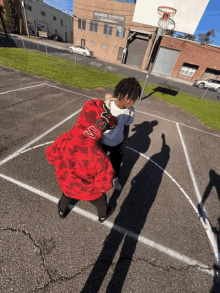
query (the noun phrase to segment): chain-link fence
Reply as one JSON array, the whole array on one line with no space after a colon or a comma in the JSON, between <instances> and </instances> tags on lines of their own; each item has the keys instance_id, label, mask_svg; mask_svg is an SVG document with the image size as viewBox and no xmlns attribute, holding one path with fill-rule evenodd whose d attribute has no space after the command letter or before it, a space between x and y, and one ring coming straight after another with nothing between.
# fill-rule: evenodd
<instances>
[{"instance_id":1,"label":"chain-link fence","mask_svg":"<svg viewBox=\"0 0 220 293\"><path fill-rule=\"evenodd\" d=\"M39 42L40 41L35 42L24 38L20 38L15 36L8 36L8 42L5 35L1 34L0 35L0 47L10 47L21 48L25 49L34 50L48 54L49 53L65 53L69 50L68 49L52 46L48 44Z\"/></svg>"}]
</instances>

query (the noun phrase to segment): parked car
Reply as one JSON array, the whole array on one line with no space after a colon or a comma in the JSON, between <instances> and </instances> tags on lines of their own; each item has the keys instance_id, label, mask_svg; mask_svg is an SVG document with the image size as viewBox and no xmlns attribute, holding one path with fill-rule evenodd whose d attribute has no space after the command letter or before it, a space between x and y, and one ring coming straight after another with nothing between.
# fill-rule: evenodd
<instances>
[{"instance_id":1,"label":"parked car","mask_svg":"<svg viewBox=\"0 0 220 293\"><path fill-rule=\"evenodd\" d=\"M85 56L91 56L92 54L92 53L87 47L81 46L73 46L69 47L69 49L70 53L74 53L79 54Z\"/></svg>"},{"instance_id":2,"label":"parked car","mask_svg":"<svg viewBox=\"0 0 220 293\"><path fill-rule=\"evenodd\" d=\"M207 87L211 89L213 89L218 93L220 93L220 80L213 79L210 79L206 80L196 80L193 85L196 86L200 87L198 88L203 88Z\"/></svg>"},{"instance_id":3,"label":"parked car","mask_svg":"<svg viewBox=\"0 0 220 293\"><path fill-rule=\"evenodd\" d=\"M56 40L57 41L62 42L63 40L61 36L57 34L53 34L51 37L52 40Z\"/></svg>"}]
</instances>

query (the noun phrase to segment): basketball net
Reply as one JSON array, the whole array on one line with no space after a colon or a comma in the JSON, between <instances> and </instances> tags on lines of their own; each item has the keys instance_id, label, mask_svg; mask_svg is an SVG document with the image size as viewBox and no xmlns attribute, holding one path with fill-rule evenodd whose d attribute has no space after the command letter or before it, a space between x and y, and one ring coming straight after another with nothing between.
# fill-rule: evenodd
<instances>
[{"instance_id":1,"label":"basketball net","mask_svg":"<svg viewBox=\"0 0 220 293\"><path fill-rule=\"evenodd\" d=\"M160 35L164 35L167 29L168 30L174 30L175 26L175 23L172 18L174 17L177 11L177 10L171 7L159 6L161 7L158 7L159 20L158 23L159 28L158 32Z\"/></svg>"}]
</instances>

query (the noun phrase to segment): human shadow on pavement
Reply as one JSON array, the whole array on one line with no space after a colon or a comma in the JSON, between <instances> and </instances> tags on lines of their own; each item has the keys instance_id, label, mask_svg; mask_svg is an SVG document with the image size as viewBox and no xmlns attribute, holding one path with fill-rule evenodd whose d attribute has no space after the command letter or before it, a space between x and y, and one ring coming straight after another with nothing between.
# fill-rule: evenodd
<instances>
[{"instance_id":1,"label":"human shadow on pavement","mask_svg":"<svg viewBox=\"0 0 220 293\"><path fill-rule=\"evenodd\" d=\"M146 121L138 125L134 125L134 127L130 130L135 133L132 136L128 138L128 142L130 147L133 148L139 152L143 153L147 152L148 149L150 145L150 140L149 136L153 131L154 125L155 127L158 123L159 122L155 120L150 122ZM129 155L127 152L127 158L122 159L124 161L122 169L120 173L122 173L123 174L121 182L123 188L124 184L125 185L131 171L140 156L139 154L135 152L129 151ZM108 206L112 206L116 207L117 203L118 202L116 202L122 191L118 191L115 189L108 204ZM73 198L69 207L69 211L68 214L74 207L77 204L78 200L74 199Z\"/></svg>"},{"instance_id":2,"label":"human shadow on pavement","mask_svg":"<svg viewBox=\"0 0 220 293\"><path fill-rule=\"evenodd\" d=\"M220 175L217 174L214 170L210 170L209 175L210 180L205 190L201 203L199 203L198 207L199 213L205 223L206 220L209 221L211 227L213 232L216 236L218 251L218 264L214 266L214 279L213 286L210 292L211 293L219 293L220 291L220 217L218 218L218 222L217 226L219 227L214 227L214 226L209 220L203 208L206 201L210 194L213 187L216 188L217 193L219 201L220 201Z\"/></svg>"},{"instance_id":3,"label":"human shadow on pavement","mask_svg":"<svg viewBox=\"0 0 220 293\"><path fill-rule=\"evenodd\" d=\"M163 173L166 167L170 157L170 148L166 143L164 134L162 134L162 147L160 152L152 156L136 176L131 180L131 188L123 203L122 203L120 211L114 222L114 226L106 238L101 252L93 268L81 293L97 293L100 289L109 269L113 265L113 261L120 245L122 245L119 258L115 266L114 272L108 285L106 292L109 293L117 293L122 292L123 285L130 267L135 250L138 242L138 238L145 223L149 212L155 200L162 179Z\"/></svg>"},{"instance_id":4,"label":"human shadow on pavement","mask_svg":"<svg viewBox=\"0 0 220 293\"><path fill-rule=\"evenodd\" d=\"M158 121L154 120L149 122L145 121L138 125L136 123L134 126L131 130L131 132L134 132L132 136L128 138L128 144L129 148L131 148L135 150L136 151L134 151L127 149L124 154L122 162L123 162L123 164L120 171L120 182L122 186L122 190L129 177L132 170L140 156L139 152L145 154L148 150L151 142L149 135L153 132L154 128L158 123ZM117 201L122 191L118 191L115 189L111 197L109 202L109 206L113 206L116 207Z\"/></svg>"}]
</instances>

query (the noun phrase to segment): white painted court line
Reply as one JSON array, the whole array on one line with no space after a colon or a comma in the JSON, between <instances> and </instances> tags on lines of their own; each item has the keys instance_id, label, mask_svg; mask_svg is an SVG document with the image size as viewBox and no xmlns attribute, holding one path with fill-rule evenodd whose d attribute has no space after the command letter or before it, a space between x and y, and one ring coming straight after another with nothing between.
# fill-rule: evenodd
<instances>
[{"instance_id":1,"label":"white painted court line","mask_svg":"<svg viewBox=\"0 0 220 293\"><path fill-rule=\"evenodd\" d=\"M190 161L185 144L183 139L179 125L176 123L179 134L183 148L186 159L187 164L190 174L193 184L198 201L198 203L201 203L202 199L196 181ZM217 242L215 239L214 233L212 231L209 221L204 222L202 218L200 218L201 221L204 227L211 244L217 261L218 261L218 249ZM204 210L205 212L205 209Z\"/></svg>"},{"instance_id":2,"label":"white painted court line","mask_svg":"<svg viewBox=\"0 0 220 293\"><path fill-rule=\"evenodd\" d=\"M20 152L20 154L26 153L27 152L31 150L45 145L51 144L55 141L52 141L48 142L38 145L35 146L24 150L25 151Z\"/></svg>"},{"instance_id":3,"label":"white painted court line","mask_svg":"<svg viewBox=\"0 0 220 293\"><path fill-rule=\"evenodd\" d=\"M203 132L207 134L212 135L218 137L220 137L220 135L215 135L217 134L210 133L206 131L201 130L187 125L174 121L158 116L150 114L146 112L138 111L140 110L135 110L135 112L137 112L147 115L155 117L160 119L165 120L169 122L170 122L184 126L198 131Z\"/></svg>"},{"instance_id":4,"label":"white painted court line","mask_svg":"<svg viewBox=\"0 0 220 293\"><path fill-rule=\"evenodd\" d=\"M23 90L35 87L39 86L48 85L45 83L41 84L40 84L26 87L13 90L8 91L6 92L0 93L0 95L5 94L12 92Z\"/></svg>"},{"instance_id":5,"label":"white painted court line","mask_svg":"<svg viewBox=\"0 0 220 293\"><path fill-rule=\"evenodd\" d=\"M27 144L18 150L1 161L0 162L0 166L1 166L10 160L17 156L23 151L31 145L33 144L52 131L80 112L82 109L82 108L80 109L65 119L50 129L44 133ZM82 94L68 90L55 86L45 83L39 85L46 85L55 88L72 93L83 96L90 99L96 99L83 94ZM21 89L13 90L11 91L15 91L27 89L31 87L36 87L34 86L30 86L30 87L21 88ZM12 92L10 91L6 92L3 93L5 93Z\"/></svg>"},{"instance_id":6,"label":"white painted court line","mask_svg":"<svg viewBox=\"0 0 220 293\"><path fill-rule=\"evenodd\" d=\"M52 85L45 83L45 85L49 85L48 86L56 88L62 90L75 94L83 96L90 99L97 99L80 93L65 89Z\"/></svg>"},{"instance_id":7,"label":"white painted court line","mask_svg":"<svg viewBox=\"0 0 220 293\"><path fill-rule=\"evenodd\" d=\"M193 208L198 217L199 217L199 213L198 210L190 198L184 190L180 185L168 172L155 162L152 160L147 156L142 153L141 153L137 151L132 148L126 146L126 148L127 148L137 153L153 163L154 164L164 172L177 186L187 199ZM51 141L41 144L37 145L31 148L29 148L21 152L20 154L23 154L27 152L45 145L51 144L55 141Z\"/></svg>"},{"instance_id":8,"label":"white painted court line","mask_svg":"<svg viewBox=\"0 0 220 293\"><path fill-rule=\"evenodd\" d=\"M82 110L82 108L80 109L63 120L59 123L54 126L39 136L30 142L25 145L21 148L1 161L0 162L0 166L1 166L7 162L20 154L20 153L31 145L33 144L51 132L70 119L77 114Z\"/></svg>"},{"instance_id":9,"label":"white painted court line","mask_svg":"<svg viewBox=\"0 0 220 293\"><path fill-rule=\"evenodd\" d=\"M213 134L206 131L201 130L184 124L180 123L158 116L150 114L146 112L138 111L140 110L135 110L135 112L137 112L147 115L159 118L176 124L177 123L180 125L193 129L198 131L203 132L207 134L214 135L212 136L220 137L220 135ZM52 86L52 85L46 83L46 85L57 88L63 90L76 94L78 94L91 99L96 99L91 97L90 97L86 95L82 94L72 91L61 88L56 86Z\"/></svg>"},{"instance_id":10,"label":"white painted court line","mask_svg":"<svg viewBox=\"0 0 220 293\"><path fill-rule=\"evenodd\" d=\"M195 212L200 220L204 228L207 229L204 222L203 221L201 217L199 217L199 212L198 210L190 198L184 190L179 184L168 172L155 162L151 159L142 153L141 153L137 151L132 148L128 147L125 147L137 153L147 159L153 163L165 173L178 187L180 190L184 195L193 208ZM55 141L51 141L43 144L38 145L31 148L27 149L20 153L26 153L28 151L38 148L42 146L47 145L54 142Z\"/></svg>"},{"instance_id":11,"label":"white painted court line","mask_svg":"<svg viewBox=\"0 0 220 293\"><path fill-rule=\"evenodd\" d=\"M123 234L125 234L142 243L163 253L177 260L187 264L187 265L192 266L203 272L204 272L212 276L214 276L214 270L209 268L208 266L196 260L190 258L174 250L170 249L151 240L145 237L138 235L112 223L108 221L106 221L103 223L99 225L104 225L110 229L114 229ZM53 202L57 204L59 200L59 199L51 195L37 189L7 176L0 173L0 177L21 187L32 192ZM75 206L73 209L73 211L80 215L85 217L95 222L99 223L98 220L97 216L94 215Z\"/></svg>"},{"instance_id":12,"label":"white painted court line","mask_svg":"<svg viewBox=\"0 0 220 293\"><path fill-rule=\"evenodd\" d=\"M137 153L153 163L154 164L166 174L178 187L180 190L184 195L187 199L193 208L197 215L198 217L199 215L199 214L198 210L190 198L184 190L179 184L168 172L155 162L147 156L142 153L139 152L131 148L126 146L126 148L127 148Z\"/></svg>"}]
</instances>

